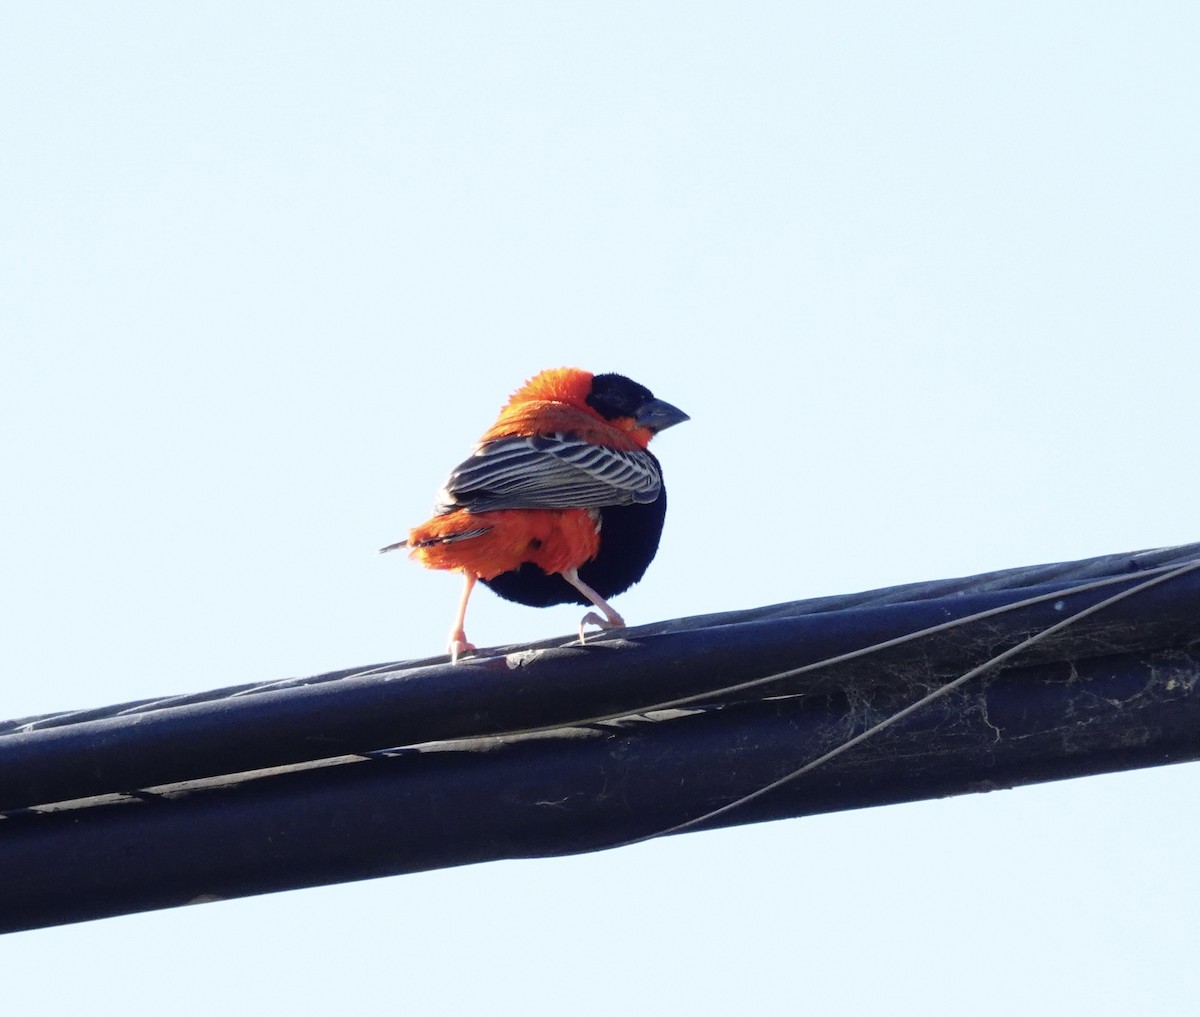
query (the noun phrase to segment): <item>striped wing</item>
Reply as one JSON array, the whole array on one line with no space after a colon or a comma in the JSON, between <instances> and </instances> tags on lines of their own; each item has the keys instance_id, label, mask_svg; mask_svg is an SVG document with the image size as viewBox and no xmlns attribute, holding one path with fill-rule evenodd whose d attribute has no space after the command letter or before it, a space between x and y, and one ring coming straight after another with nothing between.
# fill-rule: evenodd
<instances>
[{"instance_id":1,"label":"striped wing","mask_svg":"<svg viewBox=\"0 0 1200 1017\"><path fill-rule=\"evenodd\" d=\"M439 514L461 509L473 512L529 508L553 509L601 507L654 502L663 488L657 459L647 451L623 451L596 445L566 433L525 437L506 437L482 444L474 455L455 469L438 495L436 510Z\"/></svg>"}]
</instances>

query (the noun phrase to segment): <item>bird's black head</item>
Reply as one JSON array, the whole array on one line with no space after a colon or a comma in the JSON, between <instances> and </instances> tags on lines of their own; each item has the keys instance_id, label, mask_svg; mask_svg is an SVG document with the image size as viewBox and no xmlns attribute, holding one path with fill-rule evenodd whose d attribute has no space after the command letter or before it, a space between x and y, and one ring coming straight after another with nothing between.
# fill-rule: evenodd
<instances>
[{"instance_id":1,"label":"bird's black head","mask_svg":"<svg viewBox=\"0 0 1200 1017\"><path fill-rule=\"evenodd\" d=\"M621 417L635 417L638 409L645 403L655 398L650 390L626 377L615 373L594 375L586 402L606 419L611 420Z\"/></svg>"},{"instance_id":2,"label":"bird's black head","mask_svg":"<svg viewBox=\"0 0 1200 1017\"><path fill-rule=\"evenodd\" d=\"M594 375L590 392L586 399L587 404L607 420L630 418L653 433L689 419L688 415L670 404L655 398L650 390L626 377L615 373Z\"/></svg>"}]
</instances>

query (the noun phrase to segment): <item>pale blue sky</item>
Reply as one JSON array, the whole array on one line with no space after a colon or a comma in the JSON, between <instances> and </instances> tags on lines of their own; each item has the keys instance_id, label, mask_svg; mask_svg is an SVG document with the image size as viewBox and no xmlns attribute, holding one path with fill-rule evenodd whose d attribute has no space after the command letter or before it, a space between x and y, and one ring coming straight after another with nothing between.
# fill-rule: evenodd
<instances>
[{"instance_id":1,"label":"pale blue sky","mask_svg":"<svg viewBox=\"0 0 1200 1017\"><path fill-rule=\"evenodd\" d=\"M628 373L693 416L656 442L672 497L665 538L647 580L614 604L632 623L1200 539L1195 453L1200 251L1199 10L1190 4L551 4L9 4L0 23L0 424L4 718L427 655L443 646L458 582L373 551L427 516L435 490L521 380L558 364ZM159 1013L665 1013L1191 1013L1199 996L1200 882L1194 857L1200 767L1186 766L673 839L583 858L481 866L118 919L0 939L6 1003L15 1012ZM577 609L528 610L479 592L467 628L481 645L570 633Z\"/></svg>"}]
</instances>

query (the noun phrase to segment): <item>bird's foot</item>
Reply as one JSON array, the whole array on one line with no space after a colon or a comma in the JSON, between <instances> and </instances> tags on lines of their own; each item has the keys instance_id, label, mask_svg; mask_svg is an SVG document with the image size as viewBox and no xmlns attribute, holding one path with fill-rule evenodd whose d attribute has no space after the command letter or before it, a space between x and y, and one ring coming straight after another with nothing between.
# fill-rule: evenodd
<instances>
[{"instance_id":1,"label":"bird's foot","mask_svg":"<svg viewBox=\"0 0 1200 1017\"><path fill-rule=\"evenodd\" d=\"M456 664L461 654L475 650L476 646L467 641L465 634L461 628L451 633L448 644L448 651L452 664Z\"/></svg>"},{"instance_id":2,"label":"bird's foot","mask_svg":"<svg viewBox=\"0 0 1200 1017\"><path fill-rule=\"evenodd\" d=\"M625 625L624 619L603 597L579 577L576 568L569 568L560 573L567 581L602 613L590 612L584 616L579 625L579 640L581 644L585 643L585 627L589 624L593 624L603 629L619 628Z\"/></svg>"},{"instance_id":3,"label":"bird's foot","mask_svg":"<svg viewBox=\"0 0 1200 1017\"><path fill-rule=\"evenodd\" d=\"M610 607L604 616L593 612L588 612L581 620L579 624L579 644L585 644L586 640L585 627L590 624L602 629L611 629L625 627L625 622L621 615Z\"/></svg>"}]
</instances>

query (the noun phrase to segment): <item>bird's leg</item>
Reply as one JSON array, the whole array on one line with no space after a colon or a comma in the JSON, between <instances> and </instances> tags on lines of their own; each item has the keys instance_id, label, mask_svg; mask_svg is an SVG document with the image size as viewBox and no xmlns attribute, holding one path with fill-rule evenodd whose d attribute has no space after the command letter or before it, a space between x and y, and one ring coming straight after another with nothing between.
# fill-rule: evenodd
<instances>
[{"instance_id":1,"label":"bird's leg","mask_svg":"<svg viewBox=\"0 0 1200 1017\"><path fill-rule=\"evenodd\" d=\"M476 646L467 641L464 630L465 615L469 599L478 577L471 572L464 572L465 584L455 618L453 627L449 635L448 651L450 655L452 664L456 664L460 653L474 650Z\"/></svg>"},{"instance_id":2,"label":"bird's leg","mask_svg":"<svg viewBox=\"0 0 1200 1017\"><path fill-rule=\"evenodd\" d=\"M576 569L571 568L559 573L588 600L602 612L603 616L589 611L581 620L579 626L580 643L585 643L585 625L592 624L605 628L619 628L625 625L624 619L601 596L579 577Z\"/></svg>"}]
</instances>

